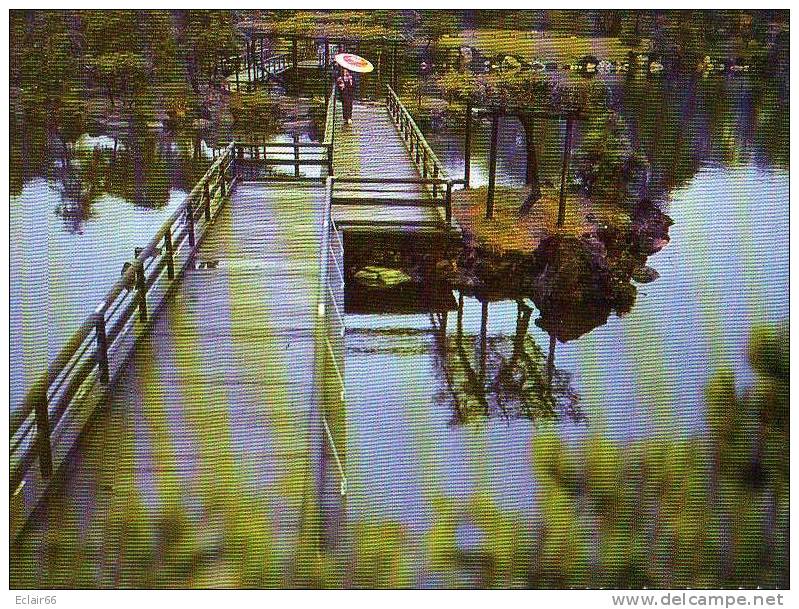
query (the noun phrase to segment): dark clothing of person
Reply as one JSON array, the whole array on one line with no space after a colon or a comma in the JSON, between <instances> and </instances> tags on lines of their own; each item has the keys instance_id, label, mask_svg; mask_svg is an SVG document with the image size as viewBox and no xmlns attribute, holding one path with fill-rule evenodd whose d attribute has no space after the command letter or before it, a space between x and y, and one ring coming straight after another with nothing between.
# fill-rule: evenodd
<instances>
[{"instance_id":1,"label":"dark clothing of person","mask_svg":"<svg viewBox=\"0 0 799 609\"><path fill-rule=\"evenodd\" d=\"M337 80L337 86L339 90L339 94L342 101L343 115L344 121L346 122L351 119L354 93L354 80L350 71L343 69L341 74Z\"/></svg>"}]
</instances>

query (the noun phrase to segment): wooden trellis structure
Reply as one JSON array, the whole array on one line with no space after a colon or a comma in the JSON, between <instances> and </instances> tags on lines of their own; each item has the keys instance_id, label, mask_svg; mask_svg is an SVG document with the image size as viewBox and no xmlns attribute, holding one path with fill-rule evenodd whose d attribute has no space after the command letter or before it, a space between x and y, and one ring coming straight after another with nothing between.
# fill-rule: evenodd
<instances>
[{"instance_id":1,"label":"wooden trellis structure","mask_svg":"<svg viewBox=\"0 0 799 609\"><path fill-rule=\"evenodd\" d=\"M470 175L472 128L472 115L475 111L489 114L491 118L491 133L489 153L489 179L486 206L486 218L491 219L493 215L496 173L499 123L501 116L517 116L522 115L549 120L566 120L566 131L563 149L559 201L558 226L562 226L565 218L566 179L570 163L573 138L573 128L576 121L584 119L584 115L578 110L565 110L558 112L537 111L521 107L479 105L471 98L466 101L464 140L464 179L466 183L466 188L470 188Z\"/></svg>"}]
</instances>

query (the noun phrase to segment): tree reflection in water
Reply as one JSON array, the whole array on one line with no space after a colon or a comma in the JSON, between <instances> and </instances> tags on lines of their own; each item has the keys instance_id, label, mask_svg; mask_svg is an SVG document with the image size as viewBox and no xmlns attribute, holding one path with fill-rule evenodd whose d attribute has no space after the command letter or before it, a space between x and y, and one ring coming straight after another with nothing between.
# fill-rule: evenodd
<instances>
[{"instance_id":1,"label":"tree reflection in water","mask_svg":"<svg viewBox=\"0 0 799 609\"><path fill-rule=\"evenodd\" d=\"M189 191L208 168L213 159L207 150L203 150L203 139L208 135L200 132L176 134L152 130L133 125L120 131L105 129L106 134L95 136L83 131L64 136L61 132L57 137L43 129L36 130L32 127L15 135L12 130L11 160L12 192L19 192L26 181L39 176L46 177L57 194L58 202L54 211L63 220L66 230L73 233L82 233L84 223L93 217L93 204L103 197L110 196L130 202L137 206L157 209L168 205L172 188ZM37 143L37 155L31 154L30 137Z\"/></svg>"},{"instance_id":2,"label":"tree reflection in water","mask_svg":"<svg viewBox=\"0 0 799 609\"><path fill-rule=\"evenodd\" d=\"M446 313L433 314L442 366L454 403L453 425L466 422L470 415L501 416L507 418L549 419L565 416L576 422L585 418L579 407L579 396L571 384L571 374L555 367L556 343L575 340L606 322L612 312L622 316L632 310L638 292L631 281L635 273L645 269L648 256L662 249L668 241L668 230L671 220L652 204L644 200L635 210L629 223L621 227L598 226L595 231L577 238L554 235L543 240L534 254L525 260L522 278L518 266L511 271L493 272L491 261L481 261L476 283L482 287L473 291L482 304L480 335L465 335L463 329L464 290L460 292L455 335L446 334ZM517 310L514 336L487 336L489 301L505 300L515 298ZM546 355L527 332L535 309L541 314L534 323L549 334L549 347ZM477 354L474 364L469 353Z\"/></svg>"},{"instance_id":3,"label":"tree reflection in water","mask_svg":"<svg viewBox=\"0 0 799 609\"><path fill-rule=\"evenodd\" d=\"M446 332L447 313L438 313L433 315L441 366L453 403L453 425L466 423L471 416L501 416L505 418L550 419L563 414L576 422L584 418L579 408L579 396L571 385L571 374L555 368L555 340L551 340L549 353L545 354L528 332L533 309L522 301L517 301L516 329L513 336L488 336L488 301L482 301L481 328L479 336L464 334L463 327L464 292L459 293L456 332L449 337ZM475 363L471 354L477 354Z\"/></svg>"}]
</instances>

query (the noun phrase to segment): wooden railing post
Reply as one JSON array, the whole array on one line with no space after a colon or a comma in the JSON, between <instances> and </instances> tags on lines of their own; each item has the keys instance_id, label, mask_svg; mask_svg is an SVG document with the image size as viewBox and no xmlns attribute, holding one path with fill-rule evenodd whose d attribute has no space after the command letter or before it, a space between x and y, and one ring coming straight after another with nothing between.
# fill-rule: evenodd
<instances>
[{"instance_id":1,"label":"wooden railing post","mask_svg":"<svg viewBox=\"0 0 799 609\"><path fill-rule=\"evenodd\" d=\"M446 186L446 196L445 219L448 226L451 226L452 220L452 180L448 180Z\"/></svg>"},{"instance_id":2,"label":"wooden railing post","mask_svg":"<svg viewBox=\"0 0 799 609\"><path fill-rule=\"evenodd\" d=\"M492 115L492 120L491 137L489 155L489 178L486 205L486 219L492 219L493 215L495 184L497 157L497 145L498 135L499 115L497 110L495 109Z\"/></svg>"},{"instance_id":3,"label":"wooden railing post","mask_svg":"<svg viewBox=\"0 0 799 609\"><path fill-rule=\"evenodd\" d=\"M218 180L221 196L223 199L226 195L226 190L225 173L223 165L223 162L220 162L218 172L219 170L219 175Z\"/></svg>"},{"instance_id":4,"label":"wooden railing post","mask_svg":"<svg viewBox=\"0 0 799 609\"><path fill-rule=\"evenodd\" d=\"M300 152L298 144L299 140L299 136L295 133L294 138L294 150L295 170L294 174L296 178L300 177L300 167L299 163L300 159Z\"/></svg>"},{"instance_id":5,"label":"wooden railing post","mask_svg":"<svg viewBox=\"0 0 799 609\"><path fill-rule=\"evenodd\" d=\"M169 228L165 231L164 240L164 245L166 257L167 273L168 279L173 280L175 275L174 272L174 258L172 236L171 228Z\"/></svg>"},{"instance_id":6,"label":"wooden railing post","mask_svg":"<svg viewBox=\"0 0 799 609\"><path fill-rule=\"evenodd\" d=\"M96 342L96 359L98 366L100 381L106 384L109 382L109 374L108 351L107 337L105 323L105 313L101 311L96 314L95 322Z\"/></svg>"},{"instance_id":7,"label":"wooden railing post","mask_svg":"<svg viewBox=\"0 0 799 609\"><path fill-rule=\"evenodd\" d=\"M331 143L327 145L327 150L328 172L328 176L333 176L333 144Z\"/></svg>"},{"instance_id":8,"label":"wooden railing post","mask_svg":"<svg viewBox=\"0 0 799 609\"><path fill-rule=\"evenodd\" d=\"M439 170L437 165L433 165L433 178L436 179L439 177ZM433 196L434 200L437 197L438 193L438 184L434 182L433 187Z\"/></svg>"},{"instance_id":9,"label":"wooden railing post","mask_svg":"<svg viewBox=\"0 0 799 609\"><path fill-rule=\"evenodd\" d=\"M210 199L210 193L207 178L204 184L204 189L203 193L204 199L204 206L205 218L206 222L209 222L211 218Z\"/></svg>"},{"instance_id":10,"label":"wooden railing post","mask_svg":"<svg viewBox=\"0 0 799 609\"><path fill-rule=\"evenodd\" d=\"M472 112L471 99L468 99L466 106L465 142L464 153L464 172L465 188L469 189L470 185L471 143L471 134Z\"/></svg>"},{"instance_id":11,"label":"wooden railing post","mask_svg":"<svg viewBox=\"0 0 799 609\"><path fill-rule=\"evenodd\" d=\"M43 478L49 478L52 474L52 455L48 406L47 391L45 387L36 402L35 411L35 418L37 433L37 440L39 455L40 472Z\"/></svg>"},{"instance_id":12,"label":"wooden railing post","mask_svg":"<svg viewBox=\"0 0 799 609\"><path fill-rule=\"evenodd\" d=\"M423 178L427 178L427 148L424 148L423 155L423 166L422 164L423 172ZM417 166L419 162L418 156L417 157Z\"/></svg>"},{"instance_id":13,"label":"wooden railing post","mask_svg":"<svg viewBox=\"0 0 799 609\"><path fill-rule=\"evenodd\" d=\"M143 323L147 321L147 303L146 294L147 290L145 272L143 263L137 259L134 263L136 266L136 286L139 304L140 319Z\"/></svg>"},{"instance_id":14,"label":"wooden railing post","mask_svg":"<svg viewBox=\"0 0 799 609\"><path fill-rule=\"evenodd\" d=\"M188 239L190 248L195 248L195 239L194 216L194 209L192 204L192 200L190 197L187 202L186 210L187 216L187 221Z\"/></svg>"},{"instance_id":15,"label":"wooden railing post","mask_svg":"<svg viewBox=\"0 0 799 609\"><path fill-rule=\"evenodd\" d=\"M573 118L569 116L566 123L566 130L563 155L560 190L558 215L557 222L557 227L562 227L565 221L566 203L565 205L566 191L566 187L572 142Z\"/></svg>"}]
</instances>

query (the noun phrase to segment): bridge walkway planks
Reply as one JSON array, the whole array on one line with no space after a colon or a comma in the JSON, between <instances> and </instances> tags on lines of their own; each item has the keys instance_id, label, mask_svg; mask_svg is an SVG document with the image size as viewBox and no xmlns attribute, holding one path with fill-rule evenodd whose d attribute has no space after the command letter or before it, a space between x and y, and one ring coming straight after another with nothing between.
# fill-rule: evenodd
<instances>
[{"instance_id":1,"label":"bridge walkway planks","mask_svg":"<svg viewBox=\"0 0 799 609\"><path fill-rule=\"evenodd\" d=\"M397 130L383 102L355 102L353 108L353 125L344 125L339 103L337 109L333 165L336 178L385 178L416 179L420 177L402 138ZM359 222L372 221L410 225L414 223L427 223L434 225L443 223L442 213L436 208L402 205L346 205L334 205L333 216L337 224L343 227L350 225L354 228ZM422 200L429 200L429 195L421 185L382 186L375 185L372 190L375 199L385 196ZM353 195L366 199L366 186L341 184L336 196L346 197ZM390 188L394 189L394 193L386 194Z\"/></svg>"},{"instance_id":2,"label":"bridge walkway planks","mask_svg":"<svg viewBox=\"0 0 799 609\"><path fill-rule=\"evenodd\" d=\"M325 191L322 185L247 183L239 183L198 252L196 268L189 270L133 354L108 404L87 429L69 462L12 549L11 584L14 588L101 587L262 587L304 585L306 553L315 553L314 544L303 538L313 534L318 502L314 496L322 433L314 389L315 299L319 268L319 234Z\"/></svg>"}]
</instances>

